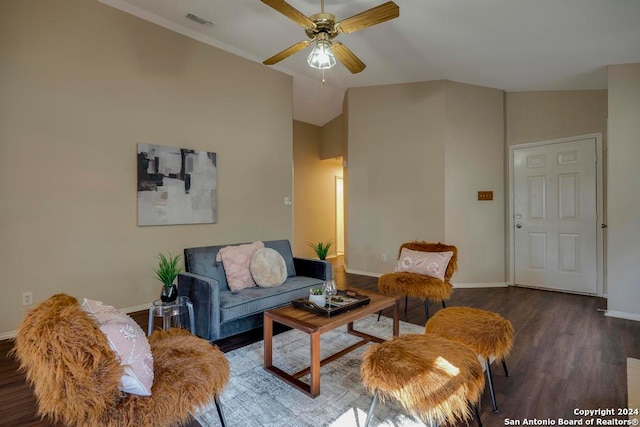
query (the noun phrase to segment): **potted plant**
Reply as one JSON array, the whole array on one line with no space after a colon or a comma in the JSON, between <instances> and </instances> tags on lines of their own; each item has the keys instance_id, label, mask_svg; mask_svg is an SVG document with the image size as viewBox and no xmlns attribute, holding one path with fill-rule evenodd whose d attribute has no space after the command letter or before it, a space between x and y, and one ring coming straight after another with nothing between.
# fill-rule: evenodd
<instances>
[{"instance_id":1,"label":"potted plant","mask_svg":"<svg viewBox=\"0 0 640 427\"><path fill-rule=\"evenodd\" d=\"M322 288L311 288L310 290L309 301L312 303L321 307L325 307L325 296Z\"/></svg>"},{"instance_id":2,"label":"potted plant","mask_svg":"<svg viewBox=\"0 0 640 427\"><path fill-rule=\"evenodd\" d=\"M328 241L324 242L320 242L316 243L308 242L308 246L310 246L314 251L320 260L325 260L329 250L333 243L332 241Z\"/></svg>"},{"instance_id":3,"label":"potted plant","mask_svg":"<svg viewBox=\"0 0 640 427\"><path fill-rule=\"evenodd\" d=\"M154 270L157 279L163 283L161 298L162 302L172 302L176 300L178 295L177 288L174 283L177 277L182 270L178 263L180 259L179 255L173 257L170 252L167 257L161 253L158 256L159 261L158 268Z\"/></svg>"}]
</instances>

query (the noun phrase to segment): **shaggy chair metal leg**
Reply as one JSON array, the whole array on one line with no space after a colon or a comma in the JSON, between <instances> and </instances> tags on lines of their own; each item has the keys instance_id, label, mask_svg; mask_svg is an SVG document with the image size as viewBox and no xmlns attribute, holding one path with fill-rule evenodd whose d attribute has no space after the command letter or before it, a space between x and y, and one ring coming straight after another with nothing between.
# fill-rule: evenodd
<instances>
[{"instance_id":1,"label":"shaggy chair metal leg","mask_svg":"<svg viewBox=\"0 0 640 427\"><path fill-rule=\"evenodd\" d=\"M407 313L408 307L408 296L409 295L405 296L405 314Z\"/></svg>"},{"instance_id":2,"label":"shaggy chair metal leg","mask_svg":"<svg viewBox=\"0 0 640 427\"><path fill-rule=\"evenodd\" d=\"M491 370L490 365L491 364L489 359L487 359L486 364L486 368L487 366L486 372L492 403L492 407L493 413L498 413L498 411L495 394L494 390Z\"/></svg>"},{"instance_id":3,"label":"shaggy chair metal leg","mask_svg":"<svg viewBox=\"0 0 640 427\"><path fill-rule=\"evenodd\" d=\"M478 407L476 404L472 404L473 409L475 414L478 426L478 427L482 427L482 424L479 412Z\"/></svg>"},{"instance_id":4,"label":"shaggy chair metal leg","mask_svg":"<svg viewBox=\"0 0 640 427\"><path fill-rule=\"evenodd\" d=\"M507 367L506 362L503 358L502 363L506 378L507 377L509 377L509 373Z\"/></svg>"},{"instance_id":5,"label":"shaggy chair metal leg","mask_svg":"<svg viewBox=\"0 0 640 427\"><path fill-rule=\"evenodd\" d=\"M215 401L216 407L221 423L222 426L224 427L227 425L226 422L222 408L221 403L219 399L219 396L215 396Z\"/></svg>"},{"instance_id":6,"label":"shaggy chair metal leg","mask_svg":"<svg viewBox=\"0 0 640 427\"><path fill-rule=\"evenodd\" d=\"M378 319L376 320L380 321L380 317L381 317L382 310L381 309L378 313Z\"/></svg>"},{"instance_id":7,"label":"shaggy chair metal leg","mask_svg":"<svg viewBox=\"0 0 640 427\"><path fill-rule=\"evenodd\" d=\"M425 310L426 320L428 320L430 316L429 313L428 304L429 300L427 298L424 303L425 307ZM446 305L444 300L443 299L442 304L443 308L446 308ZM406 310L405 311L406 313Z\"/></svg>"},{"instance_id":8,"label":"shaggy chair metal leg","mask_svg":"<svg viewBox=\"0 0 640 427\"><path fill-rule=\"evenodd\" d=\"M378 389L376 389L374 393L372 398L364 427L368 427L368 426L373 414L373 410L376 403L378 393Z\"/></svg>"}]
</instances>

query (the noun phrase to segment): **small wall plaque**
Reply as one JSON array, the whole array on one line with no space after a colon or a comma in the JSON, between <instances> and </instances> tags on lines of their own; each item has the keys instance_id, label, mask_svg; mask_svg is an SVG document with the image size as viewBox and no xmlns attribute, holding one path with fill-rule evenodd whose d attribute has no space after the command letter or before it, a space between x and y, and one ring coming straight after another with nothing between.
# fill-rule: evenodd
<instances>
[{"instance_id":1,"label":"small wall plaque","mask_svg":"<svg viewBox=\"0 0 640 427\"><path fill-rule=\"evenodd\" d=\"M478 191L478 200L483 201L489 201L493 200L493 191Z\"/></svg>"}]
</instances>

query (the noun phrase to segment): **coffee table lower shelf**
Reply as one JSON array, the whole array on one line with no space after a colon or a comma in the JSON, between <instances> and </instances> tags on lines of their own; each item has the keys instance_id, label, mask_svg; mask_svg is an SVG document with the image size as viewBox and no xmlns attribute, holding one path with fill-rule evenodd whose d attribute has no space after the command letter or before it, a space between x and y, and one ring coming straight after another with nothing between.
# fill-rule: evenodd
<instances>
[{"instance_id":1,"label":"coffee table lower shelf","mask_svg":"<svg viewBox=\"0 0 640 427\"><path fill-rule=\"evenodd\" d=\"M314 398L320 395L320 367L370 342L380 343L386 340L355 329L352 322L387 307L394 307L394 317L393 336L399 336L399 299L367 291L372 298L371 304L331 318L315 315L289 306L265 312L264 317L264 369L311 397ZM309 334L310 338L310 366L292 374L288 373L273 365L273 321ZM348 334L362 338L363 339L321 360L320 355L320 337L322 333L332 330L346 324ZM300 378L310 373L310 383L303 382Z\"/></svg>"}]
</instances>

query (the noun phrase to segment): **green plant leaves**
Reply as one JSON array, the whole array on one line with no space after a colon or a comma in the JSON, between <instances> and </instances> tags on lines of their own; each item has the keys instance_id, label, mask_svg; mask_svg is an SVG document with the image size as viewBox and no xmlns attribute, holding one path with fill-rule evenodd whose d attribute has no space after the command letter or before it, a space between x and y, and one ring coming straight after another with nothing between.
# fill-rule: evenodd
<instances>
[{"instance_id":1,"label":"green plant leaves","mask_svg":"<svg viewBox=\"0 0 640 427\"><path fill-rule=\"evenodd\" d=\"M155 278L162 282L166 286L171 286L174 282L179 273L182 272L182 268L178 264L180 257L179 255L175 256L175 257L168 253L168 257L161 253L158 256L159 261L158 266L154 271L156 273Z\"/></svg>"},{"instance_id":2,"label":"green plant leaves","mask_svg":"<svg viewBox=\"0 0 640 427\"><path fill-rule=\"evenodd\" d=\"M314 251L320 260L325 260L329 250L333 243L332 241L327 241L325 242L321 242L315 243L309 242L307 243Z\"/></svg>"}]
</instances>

